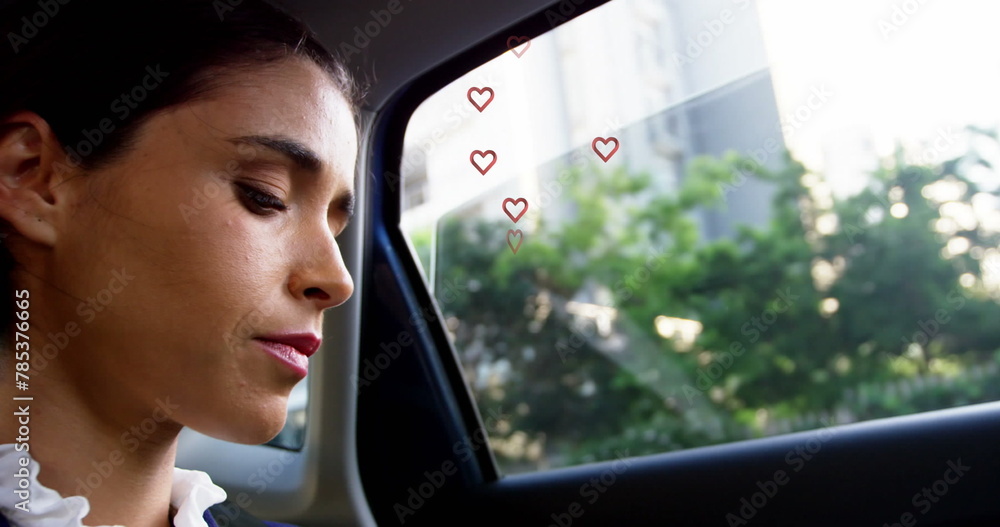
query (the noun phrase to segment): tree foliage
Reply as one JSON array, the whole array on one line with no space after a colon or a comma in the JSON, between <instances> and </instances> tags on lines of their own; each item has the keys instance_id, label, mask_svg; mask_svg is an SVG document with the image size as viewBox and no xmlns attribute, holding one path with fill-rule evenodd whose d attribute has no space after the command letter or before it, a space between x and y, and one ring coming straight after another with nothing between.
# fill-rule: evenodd
<instances>
[{"instance_id":1,"label":"tree foliage","mask_svg":"<svg viewBox=\"0 0 1000 527\"><path fill-rule=\"evenodd\" d=\"M574 168L560 197L569 213L537 216L516 255L504 243L509 223L451 217L438 226L436 282L465 284L439 300L468 379L483 414L499 408L506 417L491 437L503 469L510 472L615 458L617 452L648 454L813 428L826 420L843 423L999 399L1000 311L991 263L1000 234L976 213L998 198L996 189L983 189L968 175L993 165L975 149L935 167L907 165L901 152L872 175L866 190L846 198L834 198L822 178L787 156L780 170L768 170L734 153L691 160L677 192L659 194L651 191L652 176L593 166ZM698 218L743 197L743 185L762 185L774 189L768 225L740 226L734 238L704 239ZM414 238L417 254L429 254L429 235ZM676 325L666 338L657 328L658 316ZM991 132L971 131L972 136L997 140Z\"/></svg>"}]
</instances>

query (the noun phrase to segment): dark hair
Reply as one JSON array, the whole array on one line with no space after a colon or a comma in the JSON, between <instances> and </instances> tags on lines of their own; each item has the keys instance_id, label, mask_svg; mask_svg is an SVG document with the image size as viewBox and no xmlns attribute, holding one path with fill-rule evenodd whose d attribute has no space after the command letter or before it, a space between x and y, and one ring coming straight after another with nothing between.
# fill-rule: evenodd
<instances>
[{"instance_id":1,"label":"dark hair","mask_svg":"<svg viewBox=\"0 0 1000 527\"><path fill-rule=\"evenodd\" d=\"M165 109L209 95L228 80L226 73L296 57L308 59L324 69L352 106L357 131L358 111L363 93L340 58L330 53L302 23L263 0L18 0L0 10L0 119L20 110L34 111L47 121L75 166L90 171L127 153L143 123ZM6 336L12 319L9 274L14 263L0 240L0 300L0 335Z\"/></svg>"},{"instance_id":2,"label":"dark hair","mask_svg":"<svg viewBox=\"0 0 1000 527\"><path fill-rule=\"evenodd\" d=\"M172 106L204 97L224 83L221 73L296 56L309 59L325 69L353 107L355 117L362 94L342 60L331 54L302 23L262 0L24 0L0 13L0 34L8 41L0 56L0 118L22 109L33 111L45 119L73 159L90 170L125 152L139 127L153 115ZM107 118L115 128L111 134L94 133ZM128 98L132 92L144 98L140 101ZM150 76L157 86L147 89L154 82L143 83Z\"/></svg>"}]
</instances>

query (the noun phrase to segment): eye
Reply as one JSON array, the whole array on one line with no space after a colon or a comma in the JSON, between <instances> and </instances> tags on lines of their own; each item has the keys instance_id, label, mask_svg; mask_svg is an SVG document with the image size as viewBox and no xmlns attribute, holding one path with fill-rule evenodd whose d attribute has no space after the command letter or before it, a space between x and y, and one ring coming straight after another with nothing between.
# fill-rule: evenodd
<instances>
[{"instance_id":1,"label":"eye","mask_svg":"<svg viewBox=\"0 0 1000 527\"><path fill-rule=\"evenodd\" d=\"M239 189L238 194L242 203L251 212L258 215L265 216L271 215L276 211L285 211L288 207L279 199L273 195L255 186L241 183L234 183Z\"/></svg>"}]
</instances>

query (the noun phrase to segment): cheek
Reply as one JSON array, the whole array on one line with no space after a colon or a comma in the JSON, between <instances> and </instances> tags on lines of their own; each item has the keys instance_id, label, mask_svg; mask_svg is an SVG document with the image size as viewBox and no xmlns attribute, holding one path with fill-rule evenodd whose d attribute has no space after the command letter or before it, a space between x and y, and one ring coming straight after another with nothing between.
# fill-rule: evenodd
<instances>
[{"instance_id":1,"label":"cheek","mask_svg":"<svg viewBox=\"0 0 1000 527\"><path fill-rule=\"evenodd\" d=\"M212 174L199 174L193 177L175 173L154 178L157 184L132 193L126 214L137 221L125 221L126 225L120 225L124 244L140 258L160 267L165 279L183 286L212 289L225 281L248 278L237 273L255 272L260 250L256 245L263 233L234 198L231 184L220 176Z\"/></svg>"},{"instance_id":2,"label":"cheek","mask_svg":"<svg viewBox=\"0 0 1000 527\"><path fill-rule=\"evenodd\" d=\"M233 199L232 190L216 177L183 178L183 174L146 172L141 179L126 180L122 175L113 188L95 188L90 202L81 204L79 217L70 235L72 239L61 266L66 272L68 290L84 300L106 288L116 272L134 277L124 288L118 287L112 308L122 317L158 330L169 331L168 324L183 324L194 334L210 320L217 325L212 331L222 330L266 299L263 284L274 280L275 252L264 245L274 237L268 234L265 222L255 220Z\"/></svg>"},{"instance_id":3,"label":"cheek","mask_svg":"<svg viewBox=\"0 0 1000 527\"><path fill-rule=\"evenodd\" d=\"M275 251L266 251L262 240L274 239L265 236L258 221L232 213L224 204L212 202L194 221L177 223L161 222L163 209L149 207L143 217L111 221L108 227L117 228L117 235L91 249L104 262L89 271L90 281L86 296L111 289L107 286L113 275L104 268L124 270L129 282L110 297L105 310L91 320L81 320L93 335L113 335L114 342L91 342L95 349L103 349L107 356L99 366L154 396L179 390L174 380L186 377L192 384L176 395L190 404L209 396L222 405L233 405L232 392L259 402L273 395L269 392L257 394L247 388L271 376L268 361L252 359L257 352L248 338L274 326L277 315L272 309L279 280Z\"/></svg>"},{"instance_id":4,"label":"cheek","mask_svg":"<svg viewBox=\"0 0 1000 527\"><path fill-rule=\"evenodd\" d=\"M218 323L212 330L241 339L275 325L268 320L276 315L272 312L284 281L281 262L282 252L277 245L279 238L275 231L275 219L257 219L231 199L216 199L188 226L183 227L185 234L169 241L170 253L175 255L170 276L164 276L163 285L171 289L171 300L201 317L209 316ZM180 287L171 287L178 281L185 283ZM189 318L191 323L198 322Z\"/></svg>"},{"instance_id":5,"label":"cheek","mask_svg":"<svg viewBox=\"0 0 1000 527\"><path fill-rule=\"evenodd\" d=\"M264 286L271 278L267 269L274 269L274 252L266 247L267 233L249 217L240 217L239 211L234 211L223 202L216 207L210 207L189 225L178 225L177 235L163 239L163 252L170 255L171 259L162 277L162 286L170 288L179 282L178 293L190 296L194 307L217 308L220 315L229 311L239 311L241 306L256 306L263 300Z\"/></svg>"}]
</instances>

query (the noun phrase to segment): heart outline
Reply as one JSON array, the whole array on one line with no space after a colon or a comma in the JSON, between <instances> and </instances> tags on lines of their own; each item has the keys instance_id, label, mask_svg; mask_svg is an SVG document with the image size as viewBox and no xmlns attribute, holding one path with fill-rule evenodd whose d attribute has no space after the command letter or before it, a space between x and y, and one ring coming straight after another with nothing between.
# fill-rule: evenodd
<instances>
[{"instance_id":1,"label":"heart outline","mask_svg":"<svg viewBox=\"0 0 1000 527\"><path fill-rule=\"evenodd\" d=\"M470 163L484 176L494 166L497 161L498 157L495 151L491 150L484 151L476 150L470 154ZM492 154L493 158L492 162L483 169L476 163L475 158L477 154L483 157L487 157L487 154Z\"/></svg>"},{"instance_id":2,"label":"heart outline","mask_svg":"<svg viewBox=\"0 0 1000 527\"><path fill-rule=\"evenodd\" d=\"M513 253L516 255L523 241L523 232L519 229L513 230L509 229L507 233L507 242ZM516 248L511 242L511 236L515 234L517 235L518 242Z\"/></svg>"},{"instance_id":3,"label":"heart outline","mask_svg":"<svg viewBox=\"0 0 1000 527\"><path fill-rule=\"evenodd\" d=\"M489 87L480 88L470 87L467 93L467 98L481 114L493 100L495 96L495 93L493 89ZM481 107L472 97L473 91L481 95L487 91L489 92L489 97Z\"/></svg>"},{"instance_id":4,"label":"heart outline","mask_svg":"<svg viewBox=\"0 0 1000 527\"><path fill-rule=\"evenodd\" d=\"M526 213L529 207L528 201L524 198L517 198L516 200L512 198L506 198L503 202L501 208L514 223L517 223L520 218ZM508 202L516 206L520 202L524 202L524 207L516 217L507 209Z\"/></svg>"},{"instance_id":5,"label":"heart outline","mask_svg":"<svg viewBox=\"0 0 1000 527\"><path fill-rule=\"evenodd\" d=\"M592 142L592 148L599 157L606 163L618 150L620 146L620 143L617 138L613 137L604 138L602 137L596 137ZM598 150L597 145L599 141L605 145L612 141L616 144L611 151L606 157Z\"/></svg>"},{"instance_id":6,"label":"heart outline","mask_svg":"<svg viewBox=\"0 0 1000 527\"><path fill-rule=\"evenodd\" d=\"M526 36L510 36L507 40L507 46L510 51L519 59L530 47L531 43L531 39ZM521 45L525 41L527 42L524 49L519 53L515 48ZM517 45L512 45L512 41L517 40Z\"/></svg>"}]
</instances>

